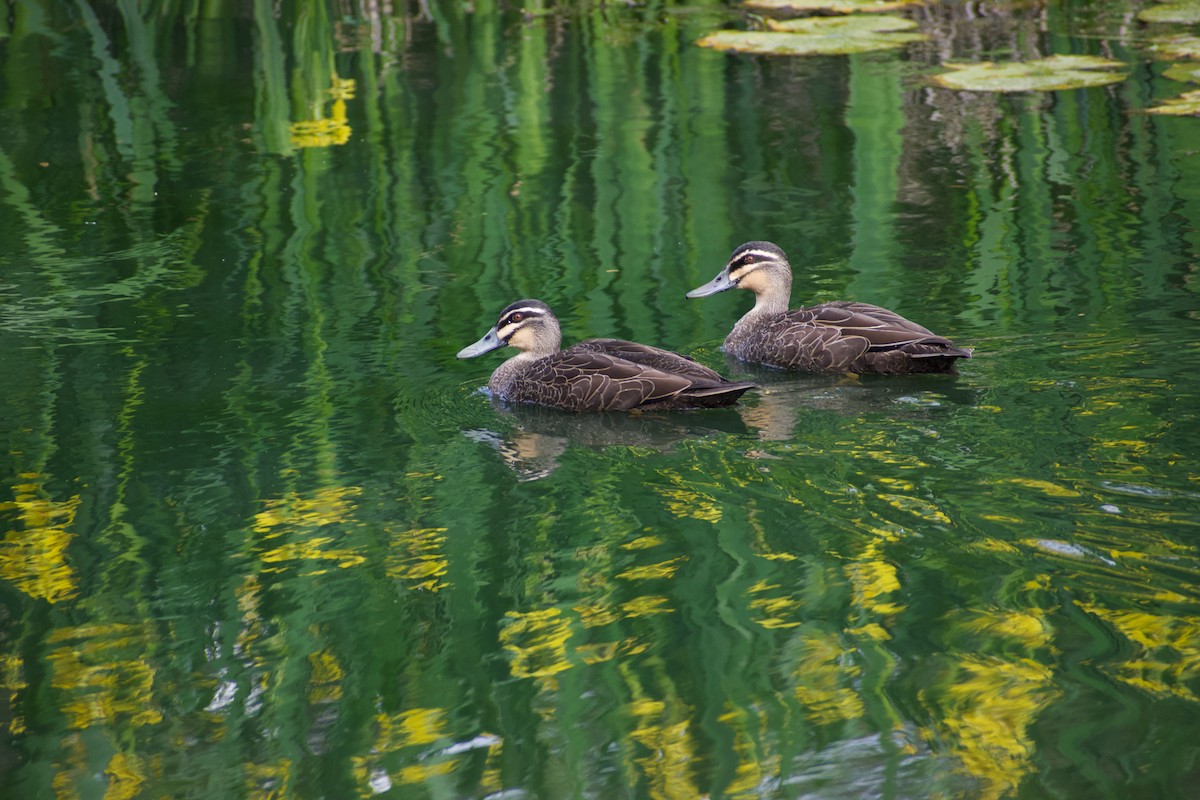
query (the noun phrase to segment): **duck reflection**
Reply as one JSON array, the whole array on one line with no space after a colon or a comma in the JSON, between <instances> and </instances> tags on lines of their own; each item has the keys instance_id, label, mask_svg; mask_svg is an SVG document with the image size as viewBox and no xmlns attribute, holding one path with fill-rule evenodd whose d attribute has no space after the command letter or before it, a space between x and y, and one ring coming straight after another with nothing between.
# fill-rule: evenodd
<instances>
[{"instance_id":1,"label":"duck reflection","mask_svg":"<svg viewBox=\"0 0 1200 800\"><path fill-rule=\"evenodd\" d=\"M537 480L552 474L559 466L559 458L572 446L594 448L617 446L651 448L665 452L681 441L722 434L745 435L750 431L735 411L709 410L702 415L676 412L617 413L574 414L555 409L528 405L508 405L493 396L491 400L494 410L512 422L512 427L501 432L480 428L464 430L463 435L472 440L487 444L497 450L505 464L523 481Z\"/></svg>"},{"instance_id":2,"label":"duck reflection","mask_svg":"<svg viewBox=\"0 0 1200 800\"><path fill-rule=\"evenodd\" d=\"M799 374L752 365L727 356L728 373L754 381L760 388L754 402L737 409L742 421L764 441L785 441L794 438L800 409L831 411L848 416L875 413L891 414L899 410L932 414L950 407L976 405L981 389L962 385L958 376L948 375L911 377L899 376L884 379L876 376Z\"/></svg>"}]
</instances>

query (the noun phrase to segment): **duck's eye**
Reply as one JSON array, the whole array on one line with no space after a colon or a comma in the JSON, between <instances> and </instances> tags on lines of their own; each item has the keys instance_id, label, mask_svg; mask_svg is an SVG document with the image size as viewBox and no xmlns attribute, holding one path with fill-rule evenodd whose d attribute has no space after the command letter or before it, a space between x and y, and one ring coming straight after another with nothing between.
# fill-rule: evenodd
<instances>
[{"instance_id":1,"label":"duck's eye","mask_svg":"<svg viewBox=\"0 0 1200 800\"><path fill-rule=\"evenodd\" d=\"M525 315L521 313L517 313L511 316L511 322L521 322L525 317Z\"/></svg>"},{"instance_id":2,"label":"duck's eye","mask_svg":"<svg viewBox=\"0 0 1200 800\"><path fill-rule=\"evenodd\" d=\"M749 255L745 255L740 261L740 266L749 266L754 260L753 256Z\"/></svg>"}]
</instances>

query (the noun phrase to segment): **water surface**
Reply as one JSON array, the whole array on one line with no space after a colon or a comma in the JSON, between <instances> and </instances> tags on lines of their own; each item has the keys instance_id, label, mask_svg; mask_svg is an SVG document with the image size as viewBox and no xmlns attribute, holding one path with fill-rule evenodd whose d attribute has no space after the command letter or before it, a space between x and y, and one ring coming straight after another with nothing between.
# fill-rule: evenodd
<instances>
[{"instance_id":1,"label":"water surface","mask_svg":"<svg viewBox=\"0 0 1200 800\"><path fill-rule=\"evenodd\" d=\"M1141 113L1187 87L1162 77L1132 3L936 4L909 13L933 39L890 53L794 60L724 55L692 46L700 35L745 21L722 4L514 8L473 6L18 3L0 29L0 478L0 781L11 797L796 798L1192 797L1200 780L1200 281L1200 121ZM575 416L494 406L478 391L501 356L455 361L510 300L537 296L557 310L567 339L616 335L678 350L763 386L739 408L709 413ZM795 303L848 298L887 305L978 351L956 376L834 378L761 371L724 359L718 345L751 300L743 292L685 301L748 238L779 242L796 266ZM985 96L930 87L924 78L946 60L1002 60L1065 52L1106 54L1129 63L1129 78L1108 88Z\"/></svg>"}]
</instances>

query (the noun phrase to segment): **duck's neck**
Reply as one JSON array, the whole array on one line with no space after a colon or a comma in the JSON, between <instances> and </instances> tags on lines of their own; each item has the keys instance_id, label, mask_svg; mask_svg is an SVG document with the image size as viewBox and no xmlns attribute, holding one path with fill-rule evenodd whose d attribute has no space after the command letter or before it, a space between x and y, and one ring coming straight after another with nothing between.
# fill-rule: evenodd
<instances>
[{"instance_id":1,"label":"duck's neck","mask_svg":"<svg viewBox=\"0 0 1200 800\"><path fill-rule=\"evenodd\" d=\"M787 311L790 300L790 275L784 275L778 279L753 287L756 298L755 305L739 319L731 331L725 342L726 350L735 349L741 342L752 337L756 331L774 317Z\"/></svg>"},{"instance_id":2,"label":"duck's neck","mask_svg":"<svg viewBox=\"0 0 1200 800\"><path fill-rule=\"evenodd\" d=\"M755 305L739 320L738 325L755 324L787 311L790 300L790 281L775 281L756 292Z\"/></svg>"}]
</instances>

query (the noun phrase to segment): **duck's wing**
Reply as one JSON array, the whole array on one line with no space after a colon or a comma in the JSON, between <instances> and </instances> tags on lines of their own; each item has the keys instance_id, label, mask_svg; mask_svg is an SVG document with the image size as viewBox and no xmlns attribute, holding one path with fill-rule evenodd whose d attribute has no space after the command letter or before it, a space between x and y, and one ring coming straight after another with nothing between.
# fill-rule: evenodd
<instances>
[{"instance_id":1,"label":"duck's wing","mask_svg":"<svg viewBox=\"0 0 1200 800\"><path fill-rule=\"evenodd\" d=\"M544 357L529 365L513 383L506 397L511 402L528 402L576 411L629 410L640 406L664 403L688 390L694 384L690 379L600 352L572 348Z\"/></svg>"},{"instance_id":2,"label":"duck's wing","mask_svg":"<svg viewBox=\"0 0 1200 800\"><path fill-rule=\"evenodd\" d=\"M693 359L675 352L625 340L602 338L582 341L571 347L567 351L598 352L688 378L695 382L724 383L728 381L717 372L700 364Z\"/></svg>"},{"instance_id":3,"label":"duck's wing","mask_svg":"<svg viewBox=\"0 0 1200 800\"><path fill-rule=\"evenodd\" d=\"M818 372L836 372L847 371L852 363L869 349L869 341L861 336L851 335L836 326L820 323L814 309L796 309L774 318L747 337L739 346L735 355L745 360L791 369Z\"/></svg>"},{"instance_id":4,"label":"duck's wing","mask_svg":"<svg viewBox=\"0 0 1200 800\"><path fill-rule=\"evenodd\" d=\"M944 351L946 347L954 347L949 339L937 335L926 328L888 309L866 303L852 302L831 302L807 308L797 309L788 313L789 317L803 318L815 324L839 330L843 336L860 336L866 339L871 350L887 350L905 348L909 345L929 345L930 349Z\"/></svg>"}]
</instances>

